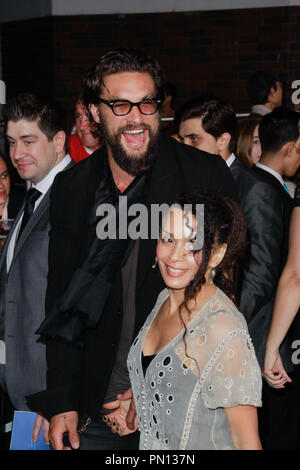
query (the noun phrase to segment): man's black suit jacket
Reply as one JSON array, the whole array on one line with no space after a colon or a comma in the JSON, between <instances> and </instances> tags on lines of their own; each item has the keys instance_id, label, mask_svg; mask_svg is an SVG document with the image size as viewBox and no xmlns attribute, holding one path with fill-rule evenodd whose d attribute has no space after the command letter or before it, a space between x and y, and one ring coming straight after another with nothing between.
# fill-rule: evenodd
<instances>
[{"instance_id":1,"label":"man's black suit jacket","mask_svg":"<svg viewBox=\"0 0 300 470\"><path fill-rule=\"evenodd\" d=\"M8 218L13 219L16 217L23 202L26 194L26 192L25 188L19 187L15 185L12 185L10 191L9 195L8 208L7 207L8 213Z\"/></svg>"},{"instance_id":2,"label":"man's black suit jacket","mask_svg":"<svg viewBox=\"0 0 300 470\"><path fill-rule=\"evenodd\" d=\"M48 418L62 412L77 410L95 419L102 405L114 363L122 322L122 288L119 276L108 299L105 309L96 328L86 330L85 343L83 350L53 340L47 342L47 390L29 398L29 406L35 410L43 411ZM50 214L51 226L49 249L49 271L46 304L46 311L50 310L51 306L65 291L75 270L83 262L91 240L95 237L94 228L89 227L87 217L94 202L95 192L103 176L104 167L103 162L106 155L106 149L102 148L70 170L57 176L53 185ZM205 188L222 190L236 198L235 184L226 163L220 158L179 143L168 137L161 135L157 158L151 171L147 199L147 204L171 203L180 191L189 188ZM136 309L135 332L139 330L153 306L160 291L164 287L160 278L152 269L155 256L156 240L140 240L136 284Z\"/></svg>"},{"instance_id":3,"label":"man's black suit jacket","mask_svg":"<svg viewBox=\"0 0 300 470\"><path fill-rule=\"evenodd\" d=\"M292 199L277 179L265 170L255 167L247 169L237 158L230 167L238 192L239 200L246 216L249 240L248 251L241 274L239 309L244 314L247 321L259 363L262 364L264 356L265 344L270 324L278 281L287 257L288 247L289 222L292 206Z\"/></svg>"}]
</instances>

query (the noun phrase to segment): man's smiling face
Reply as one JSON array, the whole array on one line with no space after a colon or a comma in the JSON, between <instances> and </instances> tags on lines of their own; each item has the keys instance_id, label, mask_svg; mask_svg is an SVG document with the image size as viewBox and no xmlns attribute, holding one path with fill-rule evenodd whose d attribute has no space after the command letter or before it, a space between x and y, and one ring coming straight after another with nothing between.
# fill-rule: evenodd
<instances>
[{"instance_id":1,"label":"man's smiling face","mask_svg":"<svg viewBox=\"0 0 300 470\"><path fill-rule=\"evenodd\" d=\"M96 107L92 105L91 110L94 118L100 125L109 151L118 165L124 170L130 174L135 175L142 173L150 167L156 154L156 148L159 131L159 114L157 110L154 114L148 115L142 114L137 106L133 106L130 112L124 116L116 116L111 109L105 103L101 103ZM100 98L107 100L128 100L134 103L147 99L156 98L156 92L154 82L149 73L145 72L121 72L115 74L107 75L104 80L104 86L102 90Z\"/></svg>"},{"instance_id":2,"label":"man's smiling face","mask_svg":"<svg viewBox=\"0 0 300 470\"><path fill-rule=\"evenodd\" d=\"M42 180L59 161L58 152L58 148L56 136L50 141L39 127L37 121L28 121L24 119L16 121L8 121L7 128L7 138L9 146L10 157L21 178L30 181L35 184Z\"/></svg>"}]
</instances>

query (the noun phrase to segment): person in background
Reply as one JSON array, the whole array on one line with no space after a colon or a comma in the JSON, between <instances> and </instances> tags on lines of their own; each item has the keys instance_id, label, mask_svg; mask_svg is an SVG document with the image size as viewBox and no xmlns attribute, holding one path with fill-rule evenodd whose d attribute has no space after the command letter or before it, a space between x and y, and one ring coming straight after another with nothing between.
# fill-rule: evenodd
<instances>
[{"instance_id":1,"label":"person in background","mask_svg":"<svg viewBox=\"0 0 300 470\"><path fill-rule=\"evenodd\" d=\"M1 154L0 156L0 218L3 219L7 219L9 218L8 213L8 206L10 187L10 177L8 173L8 169L7 164L3 156Z\"/></svg>"},{"instance_id":2,"label":"person in background","mask_svg":"<svg viewBox=\"0 0 300 470\"><path fill-rule=\"evenodd\" d=\"M45 346L37 341L36 330L45 315L45 299L48 269L48 248L50 224L49 219L50 193L54 177L69 165L74 165L70 156L66 154L65 145L66 139L64 110L54 100L27 93L22 93L10 98L5 106L4 115L6 123L6 136L9 148L10 159L22 179L30 182L30 188L26 194L26 198L10 230L0 258L0 386L7 395L15 410L29 411L25 395L39 391L46 383L46 369ZM45 438L47 443L48 423L39 414L36 421L35 440L42 423Z\"/></svg>"},{"instance_id":3,"label":"person in background","mask_svg":"<svg viewBox=\"0 0 300 470\"><path fill-rule=\"evenodd\" d=\"M276 292L280 277L287 260L289 244L289 232L290 218L293 207L293 200L286 189L283 178L285 176L292 177L298 169L300 164L299 139L299 115L295 111L279 108L261 118L259 132L262 150L262 155L260 160L251 171L267 182L273 190L266 195L265 214L272 211L272 219L267 219L266 215L261 219L266 233L270 234L269 244L272 248L272 257L265 261L272 267L270 271L273 276L265 281L273 286L274 293L266 304L257 309L249 325L249 330L259 358L263 358L261 364L263 366L267 338L271 322ZM279 392L271 388L264 381L263 392L263 401L264 405L259 415L261 438L265 449L272 450L276 449L295 450L299 446L297 434L292 425L299 401L297 386L293 383L289 383ZM293 334L295 326L294 323L282 342L281 349L281 357L286 371L290 374L294 373L294 365L292 361L292 354L290 338ZM249 296L245 299L250 308L253 303L261 304L259 290L254 298ZM260 223L257 218L256 223Z\"/></svg>"},{"instance_id":4,"label":"person in background","mask_svg":"<svg viewBox=\"0 0 300 470\"><path fill-rule=\"evenodd\" d=\"M251 110L251 114L264 116L272 111L276 108L282 106L283 96L283 85L281 81L277 79L275 75L268 71L260 70L262 71L257 71L250 76L247 81L247 88L250 98L252 106Z\"/></svg>"},{"instance_id":5,"label":"person in background","mask_svg":"<svg viewBox=\"0 0 300 470\"><path fill-rule=\"evenodd\" d=\"M300 386L299 351L295 351L295 347L299 349L299 337L300 330L299 326L300 290L300 187L298 178L298 185L295 193L294 206L291 217L290 226L288 258L280 277L276 295L271 325L267 339L263 370L263 375L269 386L277 389L281 389L285 388L285 384L289 384L293 382L296 390L296 395L299 396ZM294 324L294 330L292 335L289 353L294 359L295 370L293 374L287 374L281 356L280 347L288 332L293 322ZM297 400L296 404L290 417L290 424L295 434L298 444L297 448L300 449L300 408ZM292 341L295 338L295 345Z\"/></svg>"},{"instance_id":6,"label":"person in background","mask_svg":"<svg viewBox=\"0 0 300 470\"><path fill-rule=\"evenodd\" d=\"M79 97L75 105L75 133L70 135L68 139L68 147L69 153L73 160L77 163L82 160L86 158L103 145L99 132L96 128L94 124L90 121L87 110L82 100L82 97Z\"/></svg>"},{"instance_id":7,"label":"person in background","mask_svg":"<svg viewBox=\"0 0 300 470\"><path fill-rule=\"evenodd\" d=\"M300 187L298 186L295 196L295 206L292 213L290 225L289 248L288 258L281 275L277 290L272 320L267 340L264 367L264 376L271 387L278 388L283 388L285 383L292 381L285 369L280 356L279 348L291 325L300 308L300 248L299 244L300 240Z\"/></svg>"},{"instance_id":8,"label":"person in background","mask_svg":"<svg viewBox=\"0 0 300 470\"><path fill-rule=\"evenodd\" d=\"M156 261L166 288L160 293L152 311L132 345L128 358L128 366L141 434L140 450L223 450L228 449L261 450L261 445L258 432L257 407L261 406L261 396L262 380L260 370L248 332L246 321L235 305L234 284L234 267L246 244L246 226L243 213L238 203L225 195L217 192L196 190L182 193L177 197L163 221L156 251ZM122 425L110 423L111 429L122 433ZM199 205L204 205L204 217L197 215Z\"/></svg>"},{"instance_id":9,"label":"person in background","mask_svg":"<svg viewBox=\"0 0 300 470\"><path fill-rule=\"evenodd\" d=\"M164 98L161 104L160 109L160 115L162 122L162 130L169 135L173 135L175 132L174 122L174 118L175 110L174 112L175 100L177 95L177 91L175 85L167 80L164 85Z\"/></svg>"},{"instance_id":10,"label":"person in background","mask_svg":"<svg viewBox=\"0 0 300 470\"><path fill-rule=\"evenodd\" d=\"M206 150L212 154L218 154L225 160L231 171L237 187L239 199L247 220L248 240L247 251L238 273L237 293L239 297L239 308L249 323L260 310L266 306L275 294L278 279L274 274L273 260L277 260L278 254L273 232L265 228L275 224L278 208L276 204L276 192L271 185L255 174L252 169L246 168L240 160L234 154L237 136L237 119L232 106L219 98L207 95L188 102L179 111L177 116L178 126L178 134L181 141L202 150ZM258 358L261 364L262 360L262 353Z\"/></svg>"},{"instance_id":11,"label":"person in background","mask_svg":"<svg viewBox=\"0 0 300 470\"><path fill-rule=\"evenodd\" d=\"M10 165L6 158L0 154L0 219L14 219L18 212L23 201L25 194L25 189L15 185L11 180L10 173Z\"/></svg>"},{"instance_id":12,"label":"person in background","mask_svg":"<svg viewBox=\"0 0 300 470\"><path fill-rule=\"evenodd\" d=\"M0 155L0 223L3 223L5 225L1 228L0 249L0 254L2 250L6 240L6 236L11 226L13 220L16 216L21 206L25 196L25 187L14 184L10 175L11 171L11 164L5 159L4 155Z\"/></svg>"},{"instance_id":13,"label":"person in background","mask_svg":"<svg viewBox=\"0 0 300 470\"><path fill-rule=\"evenodd\" d=\"M11 181L10 172L10 164L4 156L0 154L0 219L4 221L8 219L14 219L19 211L25 196L25 188L17 186ZM7 395L0 386L0 449L3 450L8 449L11 435L11 424L14 409ZM0 253L2 251L6 238L0 238ZM6 227L9 228L10 224ZM0 348L2 347L0 343Z\"/></svg>"},{"instance_id":14,"label":"person in background","mask_svg":"<svg viewBox=\"0 0 300 470\"><path fill-rule=\"evenodd\" d=\"M250 168L259 161L261 154L261 148L259 136L259 124L261 120L261 116L252 116L245 119L240 120L238 124L238 133L236 155L243 163L246 167Z\"/></svg>"}]
</instances>

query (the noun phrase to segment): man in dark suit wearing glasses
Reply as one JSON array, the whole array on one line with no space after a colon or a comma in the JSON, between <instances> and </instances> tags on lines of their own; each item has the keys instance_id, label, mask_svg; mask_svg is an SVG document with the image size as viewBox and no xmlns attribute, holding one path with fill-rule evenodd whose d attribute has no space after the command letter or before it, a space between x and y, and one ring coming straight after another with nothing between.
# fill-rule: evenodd
<instances>
[{"instance_id":1,"label":"man in dark suit wearing glasses","mask_svg":"<svg viewBox=\"0 0 300 470\"><path fill-rule=\"evenodd\" d=\"M155 60L140 51L120 49L107 52L91 70L86 79L83 92L86 104L94 121L100 126L106 145L55 181L51 209L52 231L50 237L49 272L46 304L47 316L39 331L41 338L47 344L48 385L47 390L30 398L31 406L42 411L51 421L50 439L55 449L71 448L90 449L138 449L138 432L121 437L110 430L103 421L113 420L114 413L126 415L125 404L117 398L130 386L126 364L127 355L134 337L152 308L163 285L161 280L152 269L155 256L156 240L149 237L97 240L99 211L106 204L112 204L119 216L125 215L118 209L121 196L127 196L129 210L136 203L143 204L149 215L154 204L171 203L180 191L188 187L203 187L222 190L235 196L234 182L222 158L212 159L208 154L184 146L160 133L159 107L163 85L160 67ZM63 432L68 432L70 444L64 445L62 439ZM84 431L77 433L79 419L79 429Z\"/></svg>"}]
</instances>

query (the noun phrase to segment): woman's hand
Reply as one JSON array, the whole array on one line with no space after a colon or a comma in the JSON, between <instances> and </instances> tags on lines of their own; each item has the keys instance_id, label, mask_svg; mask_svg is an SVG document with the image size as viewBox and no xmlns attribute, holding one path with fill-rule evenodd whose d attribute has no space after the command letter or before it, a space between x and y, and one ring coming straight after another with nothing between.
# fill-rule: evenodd
<instances>
[{"instance_id":1,"label":"woman's hand","mask_svg":"<svg viewBox=\"0 0 300 470\"><path fill-rule=\"evenodd\" d=\"M278 349L272 350L267 347L266 350L262 374L268 385L274 388L278 389L285 388L285 382L292 382L291 378L289 377L284 368Z\"/></svg>"},{"instance_id":2,"label":"woman's hand","mask_svg":"<svg viewBox=\"0 0 300 470\"><path fill-rule=\"evenodd\" d=\"M108 403L102 406L107 409L113 409L114 411L108 414L103 417L103 421L110 427L112 432L116 433L120 436L128 435L136 431L138 427L136 416L135 407L131 389L118 396L118 400Z\"/></svg>"}]
</instances>

